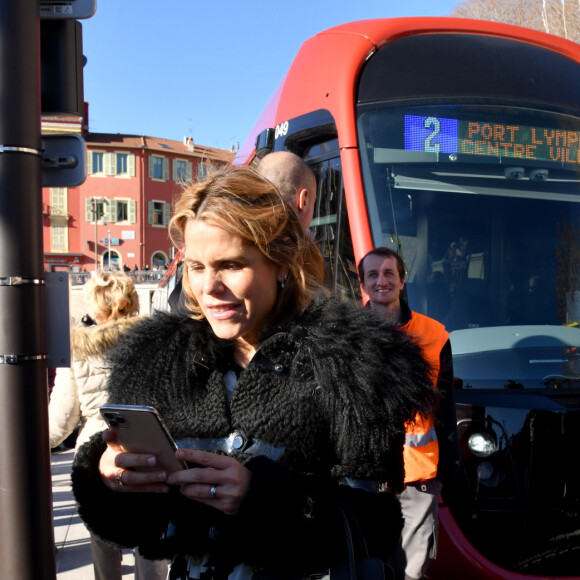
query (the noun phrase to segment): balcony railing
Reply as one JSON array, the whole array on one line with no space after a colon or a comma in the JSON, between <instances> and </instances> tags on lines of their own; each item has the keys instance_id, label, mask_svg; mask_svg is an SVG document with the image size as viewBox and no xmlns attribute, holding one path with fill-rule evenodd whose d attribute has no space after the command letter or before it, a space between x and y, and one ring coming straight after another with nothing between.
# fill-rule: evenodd
<instances>
[{"instance_id":1,"label":"balcony railing","mask_svg":"<svg viewBox=\"0 0 580 580\"><path fill-rule=\"evenodd\" d=\"M125 273L134 280L135 284L140 284L144 283L153 284L151 283L157 284L163 277L165 273L165 270L140 270L136 271L132 270ZM92 272L70 272L69 275L72 286L84 285L92 275Z\"/></svg>"},{"instance_id":2,"label":"balcony railing","mask_svg":"<svg viewBox=\"0 0 580 580\"><path fill-rule=\"evenodd\" d=\"M43 206L43 213L50 217L69 218L70 216L66 209L58 208L45 203Z\"/></svg>"}]
</instances>

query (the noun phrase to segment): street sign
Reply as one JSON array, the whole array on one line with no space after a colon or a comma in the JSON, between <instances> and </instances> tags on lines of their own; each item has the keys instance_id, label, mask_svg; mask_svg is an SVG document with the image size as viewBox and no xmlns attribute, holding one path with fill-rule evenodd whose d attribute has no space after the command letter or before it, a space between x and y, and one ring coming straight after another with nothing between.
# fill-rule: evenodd
<instances>
[{"instance_id":1,"label":"street sign","mask_svg":"<svg viewBox=\"0 0 580 580\"><path fill-rule=\"evenodd\" d=\"M42 135L42 187L73 187L82 184L86 178L86 148L84 139L77 134L63 135Z\"/></svg>"},{"instance_id":2,"label":"street sign","mask_svg":"<svg viewBox=\"0 0 580 580\"><path fill-rule=\"evenodd\" d=\"M116 246L121 245L122 241L118 238L105 238L101 240L99 240L99 243L103 245L107 245Z\"/></svg>"},{"instance_id":3,"label":"street sign","mask_svg":"<svg viewBox=\"0 0 580 580\"><path fill-rule=\"evenodd\" d=\"M71 0L67 1L63 0L60 1L40 0L40 15L41 19L84 19L89 18L95 13L96 7L96 0Z\"/></svg>"}]
</instances>

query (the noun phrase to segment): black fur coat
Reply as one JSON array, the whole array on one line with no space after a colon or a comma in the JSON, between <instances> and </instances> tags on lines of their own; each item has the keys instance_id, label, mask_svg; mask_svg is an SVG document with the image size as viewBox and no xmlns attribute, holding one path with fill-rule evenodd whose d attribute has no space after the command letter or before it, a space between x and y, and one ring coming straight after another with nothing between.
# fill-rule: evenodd
<instances>
[{"instance_id":1,"label":"black fur coat","mask_svg":"<svg viewBox=\"0 0 580 580\"><path fill-rule=\"evenodd\" d=\"M211 554L225 567L241 562L280 570L305 572L323 569L345 558L343 530L336 509L337 498L349 505L361 522L372 554L385 558L394 548L402 526L399 504L391 493L372 493L340 485L344 477L387 482L394 491L402 488L404 421L429 408L433 396L424 360L405 335L384 324L374 313L331 299L321 299L300 314L271 329L251 362L240 374L231 405L227 403L223 377L232 360L231 343L216 338L207 322L160 313L144 321L124 338L112 355L109 403L150 405L157 408L174 438L223 438L235 431L286 450L278 461L242 453L236 456L253 473L249 493L235 517L182 497L177 490L169 494L119 494L101 484L97 463L104 446L99 434L77 452L73 469L73 487L80 514L93 533L119 546L137 546L143 555L154 558L169 557L176 553ZM165 534L170 520L175 534Z\"/></svg>"}]
</instances>

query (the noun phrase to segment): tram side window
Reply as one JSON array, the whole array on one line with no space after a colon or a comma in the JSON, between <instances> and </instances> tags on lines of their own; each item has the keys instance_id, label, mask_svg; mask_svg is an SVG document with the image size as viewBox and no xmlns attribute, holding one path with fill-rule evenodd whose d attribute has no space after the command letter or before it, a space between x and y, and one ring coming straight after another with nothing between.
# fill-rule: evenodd
<instances>
[{"instance_id":1,"label":"tram side window","mask_svg":"<svg viewBox=\"0 0 580 580\"><path fill-rule=\"evenodd\" d=\"M338 158L323 161L313 166L317 179L318 186L316 206L311 228L318 243L324 258L324 282L327 287L333 290L337 297L343 300L360 300L361 296L356 269L356 264L348 220L340 162Z\"/></svg>"}]
</instances>

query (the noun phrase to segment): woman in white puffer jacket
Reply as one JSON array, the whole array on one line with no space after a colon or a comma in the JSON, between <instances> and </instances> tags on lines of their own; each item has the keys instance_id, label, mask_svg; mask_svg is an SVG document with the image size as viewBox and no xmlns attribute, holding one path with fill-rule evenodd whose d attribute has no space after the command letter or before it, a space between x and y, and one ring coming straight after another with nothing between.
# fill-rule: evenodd
<instances>
[{"instance_id":1,"label":"woman in white puffer jacket","mask_svg":"<svg viewBox=\"0 0 580 580\"><path fill-rule=\"evenodd\" d=\"M85 298L89 315L83 319L90 321L82 326L72 327L71 334L72 361L70 368L58 368L49 404L49 436L51 448L57 447L80 425L76 445L77 449L94 434L107 428L99 412L100 405L107 403L107 382L109 371L106 360L107 351L116 345L122 335L138 321L139 303L133 280L123 272L98 270L85 285ZM121 551L91 536L92 555L96 580L122 580ZM140 580L151 580L164 579L167 574L167 564L162 561L149 561L136 554L136 578Z\"/></svg>"}]
</instances>

